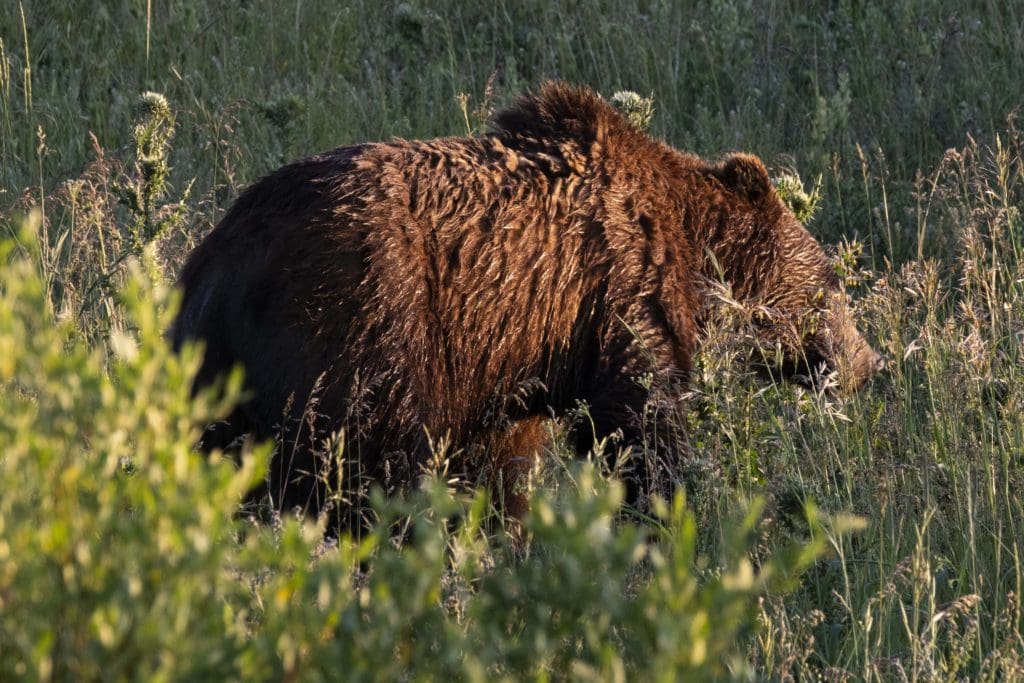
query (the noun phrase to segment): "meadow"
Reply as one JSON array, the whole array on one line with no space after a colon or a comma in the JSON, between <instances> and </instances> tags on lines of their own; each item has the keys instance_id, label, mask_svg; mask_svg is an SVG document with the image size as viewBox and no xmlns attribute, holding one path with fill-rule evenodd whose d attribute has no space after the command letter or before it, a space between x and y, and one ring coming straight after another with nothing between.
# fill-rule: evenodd
<instances>
[{"instance_id":1,"label":"meadow","mask_svg":"<svg viewBox=\"0 0 1024 683\"><path fill-rule=\"evenodd\" d=\"M1024 10L1014 2L929 0L880 3L719 0L332 2L325 0L111 0L107 2L5 0L0 21L0 680L758 680L891 681L1024 680L1024 420L1024 134L1016 117L1024 99ZM172 355L163 336L174 310L173 281L185 257L247 184L287 161L352 142L483 133L492 110L549 76L587 84L608 96L627 89L654 101L649 134L712 159L734 149L760 154L777 177L798 175L817 203L807 228L831 249L863 328L888 365L865 390L851 397L763 380L750 372L749 314L723 293L677 421L687 446L675 456L678 495L642 517L622 505L622 489L608 466L618 444L600 443L584 463L556 444L537 473L522 542L512 542L484 494L449 485L440 466L413 496L372 499L378 525L360 537L325 540L316 520L253 521L236 512L241 494L264 474L269 445L248 446L241 465L194 452L201 429L240 396L237 376L219 393L188 397L199 350Z\"/></svg>"}]
</instances>

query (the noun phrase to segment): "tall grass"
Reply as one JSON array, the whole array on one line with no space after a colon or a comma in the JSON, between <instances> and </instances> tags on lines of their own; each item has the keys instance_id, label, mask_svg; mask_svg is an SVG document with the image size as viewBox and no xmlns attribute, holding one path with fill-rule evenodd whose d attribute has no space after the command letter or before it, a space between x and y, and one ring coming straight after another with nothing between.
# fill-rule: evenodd
<instances>
[{"instance_id":1,"label":"tall grass","mask_svg":"<svg viewBox=\"0 0 1024 683\"><path fill-rule=\"evenodd\" d=\"M988 140L1020 102L1024 56L1024 14L1014 3L901 0L884 4L709 1L690 3L631 0L627 2L351 2L255 0L238 5L194 0L163 3L16 2L0 19L5 77L0 82L0 120L6 126L0 161L0 184L14 199L43 180L47 188L79 171L92 156L91 131L105 150L121 148L138 93L149 89L165 94L180 111L174 179L181 188L192 177L206 208L203 221L213 220L239 188L284 161L353 141L448 134L465 130L456 99L463 92L479 105L491 76L501 101L551 75L587 83L608 94L624 88L656 96L653 131L683 149L713 155L740 148L795 165L807 177L825 176L826 200L818 229L833 242L842 233L865 239L876 264L914 256L920 243L927 255L938 255L939 234L925 233L902 210L913 205L915 173L932 171L946 149L963 145L967 135ZM37 135L40 126L48 141L39 153Z\"/></svg>"},{"instance_id":2,"label":"tall grass","mask_svg":"<svg viewBox=\"0 0 1024 683\"><path fill-rule=\"evenodd\" d=\"M246 2L181 1L166 3L23 2L0 14L0 233L16 240L5 258L19 274L0 289L22 312L0 317L0 379L5 393L0 468L5 474L0 543L0 666L19 675L70 677L96 672L70 653L113 653L122 641L139 647L124 658L123 676L186 676L179 653L194 652L204 675L330 676L332 662L377 675L616 677L695 672L694 632L705 633L718 675L791 680L1024 680L1021 593L1024 534L1024 377L1020 347L1024 330L1024 138L1013 118L1024 94L1024 13L1013 3L903 2L593 2ZM433 519L419 537L436 539L393 553L384 537L327 552L326 566L302 560L315 544L291 521L283 531L258 529L238 539L230 501L210 507L212 491L232 477L190 460L188 483L170 490L157 454L141 467L139 498L121 499L118 458L129 442L142 463L160 450L147 429L174 416L175 432L158 432L187 451L190 409L159 391L127 403L154 407L98 439L88 410L66 423L60 414L100 396L134 396L135 379L171 360L119 291L171 280L183 258L245 184L287 160L353 141L479 132L492 108L549 75L587 83L609 96L625 88L654 98L651 132L684 149L712 156L733 148L759 153L780 171L820 180L821 200L809 228L832 245L862 324L888 362L886 373L863 393L844 399L750 376L746 312L723 294L679 422L688 445L675 467L689 511L644 528L651 534L692 532L693 549L664 565L633 525L607 526L618 499L591 471L583 487L561 467L569 455L559 447L538 479L534 545L502 560L502 535L439 521L446 514L473 520L472 504L439 494L404 520ZM830 548L789 591L743 589L718 624L677 628L727 591L745 556L755 568L784 562L784 549L811 539ZM163 92L174 118L162 185L153 186L139 136L154 113L137 108L141 92ZM143 551L178 526L211 534L197 564L165 567ZM123 640L117 624L193 623L229 634L215 646L172 629L147 640ZM852 536L809 527L802 511L809 500L831 515L852 511L867 523ZM96 592L139 558L168 583L166 596L154 580L135 601L129 572L121 589ZM60 528L64 517L93 503L63 508L57 493L98 504L97 526ZM83 559L70 539L103 540L109 563ZM725 531L758 498L765 502L740 541ZM41 209L38 248L19 231L21 213ZM430 654L476 653L476 657L417 668ZM132 347L151 350L148 371L123 358ZM80 591L66 576L77 568L97 582ZM69 446L77 460L31 460ZM543 517L544 506L584 518L573 529L563 516ZM27 295L14 284L37 276L42 294ZM29 532L47 519L57 522L52 539ZM37 610L35 641L17 620ZM698 585L705 591L697 602L671 602ZM224 608L215 629L201 601ZM22 584L26 567L51 583ZM46 406L53 420L20 423ZM63 366L60 345L80 350ZM145 263L144 276L132 275L133 258ZM51 346L25 344L39 334Z\"/></svg>"}]
</instances>

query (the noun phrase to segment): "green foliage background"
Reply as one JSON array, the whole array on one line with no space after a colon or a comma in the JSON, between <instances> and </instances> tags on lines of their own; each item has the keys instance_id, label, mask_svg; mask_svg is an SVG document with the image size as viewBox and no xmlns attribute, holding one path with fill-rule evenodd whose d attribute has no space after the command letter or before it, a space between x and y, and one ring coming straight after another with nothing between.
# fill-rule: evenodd
<instances>
[{"instance_id":1,"label":"green foliage background","mask_svg":"<svg viewBox=\"0 0 1024 683\"><path fill-rule=\"evenodd\" d=\"M853 680L1024 680L1021 606L1024 464L1022 205L1024 201L1024 139L1013 118L1024 97L1024 11L1013 2L888 2L539 2L115 1L101 3L11 0L0 14L0 415L0 678L71 679L560 678L739 678ZM736 148L760 154L778 172L821 182L811 230L832 246L864 327L890 363L884 377L848 401L756 381L745 371L742 311L725 299L695 371L689 412L679 417L693 445L678 474L689 495L640 527L617 516L619 490L594 468L562 467L568 455L558 448L541 474L525 547L511 549L481 500L429 486L420 500L376 504L385 525L359 542L324 548L315 529L288 519L277 529L234 519L238 496L261 471L266 451L252 452L241 469L190 452L201 423L226 407L214 398L186 401L195 353L172 357L160 336L174 307L165 290L186 255L246 184L288 160L355 141L481 132L489 111L548 76L587 83L609 96L623 88L655 98L650 133L710 158ZM140 112L139 96L162 92L170 109L159 123L153 98ZM809 523L801 509L816 500L829 524ZM867 528L849 536L843 511L861 516ZM412 527L406 544L383 530Z\"/></svg>"}]
</instances>

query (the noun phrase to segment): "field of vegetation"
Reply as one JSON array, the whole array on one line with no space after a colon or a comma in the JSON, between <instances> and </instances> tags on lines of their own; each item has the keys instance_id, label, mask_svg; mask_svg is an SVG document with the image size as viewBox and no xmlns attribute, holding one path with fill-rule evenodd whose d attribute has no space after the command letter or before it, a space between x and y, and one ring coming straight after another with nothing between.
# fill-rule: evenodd
<instances>
[{"instance_id":1,"label":"field of vegetation","mask_svg":"<svg viewBox=\"0 0 1024 683\"><path fill-rule=\"evenodd\" d=\"M1024 680L1024 142L1016 115L1024 100L1024 8L1013 2L921 0L811 2L735 0L332 1L328 0L6 0L0 13L0 680L764 680L885 681ZM627 89L654 100L649 133L712 159L732 149L758 153L778 176L798 174L818 198L809 228L834 254L864 329L888 367L864 392L846 397L752 377L744 311L724 294L678 419L688 446L675 456L679 494L643 517L622 506L622 490L600 454L580 463L556 446L535 478L532 507L519 542L511 541L484 495L449 485L442 472L425 473L421 493L403 498L374 497L377 526L356 539L325 540L315 520L257 523L237 513L240 496L264 473L269 445L250 447L240 465L194 452L200 429L239 396L237 376L222 394L188 398L198 350L173 355L163 336L174 310L173 280L186 255L248 183L287 161L351 142L484 132L490 111L549 76L587 84L607 95Z\"/></svg>"}]
</instances>

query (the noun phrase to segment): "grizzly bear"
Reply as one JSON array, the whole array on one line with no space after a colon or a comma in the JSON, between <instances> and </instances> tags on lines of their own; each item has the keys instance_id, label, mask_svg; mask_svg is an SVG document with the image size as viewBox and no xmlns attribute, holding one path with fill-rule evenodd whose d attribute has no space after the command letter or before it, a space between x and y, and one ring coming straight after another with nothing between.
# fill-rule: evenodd
<instances>
[{"instance_id":1,"label":"grizzly bear","mask_svg":"<svg viewBox=\"0 0 1024 683\"><path fill-rule=\"evenodd\" d=\"M173 344L200 339L206 347L196 386L204 386L237 364L243 366L249 398L203 438L206 448L222 446L242 435L278 439L266 491L279 509L321 510L329 490L356 488L365 480L391 487L412 482L444 440L463 478L500 482L508 511L523 511L517 482L546 444L548 419L585 402L592 424L581 450L618 429L627 445L639 438L637 416L654 390L676 392L684 386L702 331L710 283L726 281L736 299L759 308L764 336L785 347L791 360L836 369L847 387L857 387L875 372L880 360L851 322L841 284L821 247L780 200L760 159L737 153L710 164L646 136L592 90L550 81L495 116L487 135L347 146L285 166L249 187L189 258L179 278L184 300L172 332ZM344 435L340 457L326 442ZM818 325L799 323L813 313Z\"/></svg>"}]
</instances>

